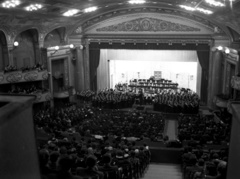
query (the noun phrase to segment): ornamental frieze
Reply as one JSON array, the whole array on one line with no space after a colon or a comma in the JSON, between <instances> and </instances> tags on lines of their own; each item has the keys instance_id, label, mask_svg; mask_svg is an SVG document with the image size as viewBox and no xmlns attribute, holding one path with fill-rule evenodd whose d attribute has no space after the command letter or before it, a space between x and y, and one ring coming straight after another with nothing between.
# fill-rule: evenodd
<instances>
[{"instance_id":1,"label":"ornamental frieze","mask_svg":"<svg viewBox=\"0 0 240 179\"><path fill-rule=\"evenodd\" d=\"M200 29L198 28L188 26L163 20L154 18L140 18L117 24L104 27L100 28L97 29L98 32L103 32L101 31L108 32L113 32L111 31L117 32L121 32L125 31L130 32L128 31L139 32L149 31L151 32L166 31L183 32L187 32L200 31Z\"/></svg>"},{"instance_id":2,"label":"ornamental frieze","mask_svg":"<svg viewBox=\"0 0 240 179\"><path fill-rule=\"evenodd\" d=\"M48 78L48 72L46 72L42 74L42 78L43 80L47 80Z\"/></svg>"},{"instance_id":3,"label":"ornamental frieze","mask_svg":"<svg viewBox=\"0 0 240 179\"><path fill-rule=\"evenodd\" d=\"M48 71L46 70L40 71L36 70L34 71L29 71L25 72L19 71L8 72L6 73L0 72L0 84L15 83L23 82L34 81L38 81L47 80L48 78Z\"/></svg>"},{"instance_id":4,"label":"ornamental frieze","mask_svg":"<svg viewBox=\"0 0 240 179\"><path fill-rule=\"evenodd\" d=\"M22 74L19 72L15 73L13 73L8 75L6 79L9 83L12 83L20 81L22 77Z\"/></svg>"},{"instance_id":5,"label":"ornamental frieze","mask_svg":"<svg viewBox=\"0 0 240 179\"><path fill-rule=\"evenodd\" d=\"M36 72L28 72L28 73L24 75L24 79L27 81L33 81L37 80L38 76L38 73Z\"/></svg>"}]
</instances>

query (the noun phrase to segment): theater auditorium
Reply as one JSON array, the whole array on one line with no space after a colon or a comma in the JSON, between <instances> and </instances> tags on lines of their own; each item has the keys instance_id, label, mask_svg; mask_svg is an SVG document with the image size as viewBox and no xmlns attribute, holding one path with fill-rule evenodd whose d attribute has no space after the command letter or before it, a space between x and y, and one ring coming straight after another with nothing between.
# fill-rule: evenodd
<instances>
[{"instance_id":1,"label":"theater auditorium","mask_svg":"<svg viewBox=\"0 0 240 179\"><path fill-rule=\"evenodd\" d=\"M0 7L0 179L240 179L240 66L239 62L240 46L240 0L81 0L30 0L0 0Z\"/></svg>"}]
</instances>

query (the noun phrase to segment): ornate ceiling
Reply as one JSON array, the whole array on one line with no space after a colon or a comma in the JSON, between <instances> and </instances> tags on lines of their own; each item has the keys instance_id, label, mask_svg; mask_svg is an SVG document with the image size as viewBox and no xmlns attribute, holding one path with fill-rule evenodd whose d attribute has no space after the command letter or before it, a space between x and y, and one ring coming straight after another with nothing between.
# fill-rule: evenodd
<instances>
[{"instance_id":1,"label":"ornate ceiling","mask_svg":"<svg viewBox=\"0 0 240 179\"><path fill-rule=\"evenodd\" d=\"M21 4L15 8L7 9L0 7L0 28L11 28L13 31L20 28L37 27L43 31L48 31L54 28L65 26L69 30L83 25L87 26L88 22L94 23L94 21L99 22L103 16L105 19L114 15L123 15L127 13L137 13L140 8L143 12L145 8L150 11L162 13L164 8L164 13L176 13L175 15L185 16L191 19L193 16L195 19L206 20L207 23L210 22L227 29L229 27L240 34L240 0L234 0L231 7L229 0L215 0L225 3L225 7L216 7L208 4L203 0L146 0L146 3L142 5L136 5L129 4L127 0L57 0L21 0ZM179 5L185 5L193 7L201 7L201 8L213 11L214 14L208 15L195 11L193 12L182 9ZM30 3L39 3L43 5L43 8L37 11L33 11L29 12L24 9ZM77 14L71 17L64 17L63 13L70 9L76 9L80 10ZM84 13L83 9L97 5L98 9L94 12ZM0 4L5 1L0 0Z\"/></svg>"}]
</instances>

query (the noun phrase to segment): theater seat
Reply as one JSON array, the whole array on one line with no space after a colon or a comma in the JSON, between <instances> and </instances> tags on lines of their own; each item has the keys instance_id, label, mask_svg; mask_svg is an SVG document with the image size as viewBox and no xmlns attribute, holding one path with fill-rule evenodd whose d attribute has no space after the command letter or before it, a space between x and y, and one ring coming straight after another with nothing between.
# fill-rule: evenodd
<instances>
[{"instance_id":1,"label":"theater seat","mask_svg":"<svg viewBox=\"0 0 240 179\"><path fill-rule=\"evenodd\" d=\"M104 175L104 179L119 179L119 172L117 171L103 171Z\"/></svg>"},{"instance_id":2,"label":"theater seat","mask_svg":"<svg viewBox=\"0 0 240 179\"><path fill-rule=\"evenodd\" d=\"M125 165L121 165L121 170L122 168L120 175L120 179L132 179L132 172L131 165L127 165L129 164Z\"/></svg>"}]
</instances>

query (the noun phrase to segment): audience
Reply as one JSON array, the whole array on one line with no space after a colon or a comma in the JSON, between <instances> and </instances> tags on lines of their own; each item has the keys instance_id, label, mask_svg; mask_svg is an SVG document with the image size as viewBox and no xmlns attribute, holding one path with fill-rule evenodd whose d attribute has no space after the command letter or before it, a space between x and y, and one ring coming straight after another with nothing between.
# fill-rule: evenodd
<instances>
[{"instance_id":1,"label":"audience","mask_svg":"<svg viewBox=\"0 0 240 179\"><path fill-rule=\"evenodd\" d=\"M79 107L74 104L67 104L63 106L59 107L52 111L48 107L37 112L34 116L35 126L45 132L47 137L47 141L40 140L38 144L40 159L42 178L57 178L61 176L64 178L76 178L86 176L97 176L100 178L107 176L111 176L111 178L120 177L130 178L133 176L138 176L143 173L150 160L150 153L149 148L146 143L141 147L137 147L135 141L145 138L151 138L154 140L159 134L163 132L164 126L164 117L160 114L132 112L124 112L117 110L104 110L100 108L95 108L87 106ZM65 165L60 161L64 161Z\"/></svg>"},{"instance_id":2,"label":"audience","mask_svg":"<svg viewBox=\"0 0 240 179\"><path fill-rule=\"evenodd\" d=\"M180 115L178 121L179 121L178 132L179 138L185 146L184 152L182 156L183 167L184 179L211 179L226 178L226 171L228 151L228 145L225 145L230 137L230 125L221 121L215 119L213 115L206 116L202 117L199 115L185 116L187 115Z\"/></svg>"},{"instance_id":3,"label":"audience","mask_svg":"<svg viewBox=\"0 0 240 179\"><path fill-rule=\"evenodd\" d=\"M92 177L105 178L136 178L140 176L149 163L151 156L149 148L146 143L141 146L136 146L136 141L141 140L144 138L149 138L153 141L158 141L161 135L163 140L163 133L165 118L161 113L153 113L130 111L121 111L117 109L110 110L87 106L87 105L80 107L74 104L67 103L63 106L60 106L51 111L49 107L38 111L34 116L35 127L39 129L47 134L47 141L39 141L38 145L41 174L43 179L66 178ZM188 115L180 114L178 119L179 123L178 130L178 136L180 141L185 143L185 150L182 156L184 179L191 179L214 178L219 179L226 178L226 169L228 152L228 148L222 148L217 150L206 147L213 144L221 146L224 141L228 141L230 133L230 125L219 121L215 121L214 116Z\"/></svg>"}]
</instances>

